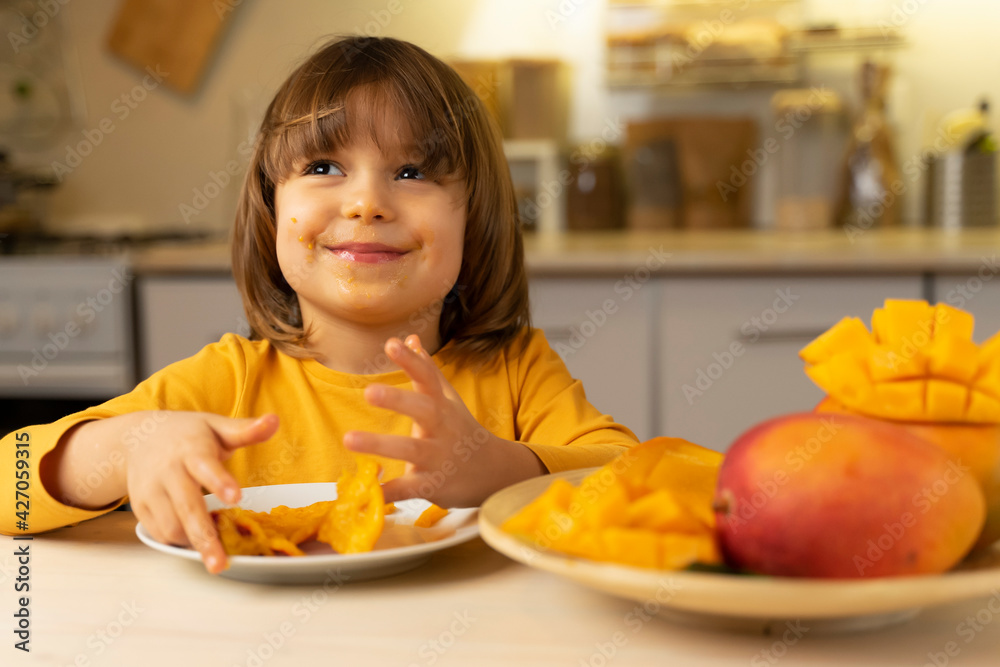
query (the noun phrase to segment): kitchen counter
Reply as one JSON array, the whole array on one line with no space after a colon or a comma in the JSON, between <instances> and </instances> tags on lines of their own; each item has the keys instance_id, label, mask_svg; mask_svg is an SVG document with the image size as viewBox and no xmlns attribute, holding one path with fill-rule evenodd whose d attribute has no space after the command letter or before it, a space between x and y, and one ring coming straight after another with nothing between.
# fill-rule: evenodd
<instances>
[{"instance_id":1,"label":"kitchen counter","mask_svg":"<svg viewBox=\"0 0 1000 667\"><path fill-rule=\"evenodd\" d=\"M798 233L761 231L574 232L551 237L529 236L526 240L526 263L531 275L614 274L650 271L657 275L724 273L875 273L940 272L973 273L986 265L991 273L997 273L995 256L1000 245L1000 229L972 229L956 231L911 229L861 231L852 238L843 230ZM216 273L229 271L229 243L221 241L201 244L166 244L132 254L136 273Z\"/></svg>"},{"instance_id":2,"label":"kitchen counter","mask_svg":"<svg viewBox=\"0 0 1000 667\"><path fill-rule=\"evenodd\" d=\"M924 665L935 655L942 665L957 655L954 665L993 665L1000 650L1000 635L990 623L1000 610L1000 596L926 609L905 623L867 632L824 634L806 621L790 622L766 636L685 624L684 619L645 614L637 603L600 593L505 558L478 539L436 553L429 562L410 572L382 579L321 586L276 586L242 583L208 575L198 563L157 553L137 540L133 514L121 511L20 542L3 536L0 578L8 581L0 598L0 615L8 621L2 664L75 665L295 665L409 665L630 666L637 665L732 666L788 664L803 665ZM18 569L14 546L29 545L31 654L19 656L11 630L18 601L12 583Z\"/></svg>"}]
</instances>

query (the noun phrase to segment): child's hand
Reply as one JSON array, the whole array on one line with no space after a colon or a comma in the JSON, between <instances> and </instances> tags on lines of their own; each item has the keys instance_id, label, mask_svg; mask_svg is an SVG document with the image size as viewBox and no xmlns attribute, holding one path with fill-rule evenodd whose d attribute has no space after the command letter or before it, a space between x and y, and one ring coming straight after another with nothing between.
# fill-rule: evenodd
<instances>
[{"instance_id":1,"label":"child's hand","mask_svg":"<svg viewBox=\"0 0 1000 667\"><path fill-rule=\"evenodd\" d=\"M226 568L226 556L202 496L202 486L229 504L237 502L241 496L239 485L222 464L237 448L262 442L273 436L278 426L278 416L271 414L255 419L234 419L207 413L185 412L170 412L153 437L132 450L127 457L127 484L130 503L135 514L154 538L161 542L193 547L200 553L207 569L214 574Z\"/></svg>"},{"instance_id":2,"label":"child's hand","mask_svg":"<svg viewBox=\"0 0 1000 667\"><path fill-rule=\"evenodd\" d=\"M413 381L413 392L376 383L365 389L365 398L372 405L396 411L413 419L411 437L353 431L344 435L345 446L354 451L375 454L410 462L404 475L383 485L386 503L420 496L442 507L476 507L492 493L510 484L547 472L534 453L521 444L499 438L480 425L422 347L417 335L410 335L404 344L397 338L388 339L385 346L386 353Z\"/></svg>"}]
</instances>

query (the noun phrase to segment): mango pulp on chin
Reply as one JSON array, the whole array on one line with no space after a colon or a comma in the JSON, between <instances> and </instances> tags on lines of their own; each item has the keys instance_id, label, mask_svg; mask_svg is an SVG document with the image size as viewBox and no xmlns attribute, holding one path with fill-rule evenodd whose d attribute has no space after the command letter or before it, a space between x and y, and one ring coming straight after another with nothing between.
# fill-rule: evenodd
<instances>
[{"instance_id":1,"label":"mango pulp on chin","mask_svg":"<svg viewBox=\"0 0 1000 667\"><path fill-rule=\"evenodd\" d=\"M717 513L717 534L724 557L730 566L756 573L789 577L855 578L942 573L952 568L968 553L982 530L986 512L984 495L972 472L943 450L888 422L859 416L811 412L780 416L755 426L737 439L722 462L714 503Z\"/></svg>"}]
</instances>

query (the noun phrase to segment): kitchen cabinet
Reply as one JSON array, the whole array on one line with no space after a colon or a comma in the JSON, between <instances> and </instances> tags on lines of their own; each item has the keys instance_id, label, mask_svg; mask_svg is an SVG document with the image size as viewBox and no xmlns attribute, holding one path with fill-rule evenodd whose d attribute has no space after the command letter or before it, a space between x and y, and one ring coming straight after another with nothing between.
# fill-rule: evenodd
<instances>
[{"instance_id":1,"label":"kitchen cabinet","mask_svg":"<svg viewBox=\"0 0 1000 667\"><path fill-rule=\"evenodd\" d=\"M207 344L217 341L225 334L231 332L249 335L249 327L244 314L239 293L231 277L227 275L199 276L195 275L159 276L142 276L137 284L137 309L140 358L140 378L143 379L173 362L192 356Z\"/></svg>"},{"instance_id":2,"label":"kitchen cabinet","mask_svg":"<svg viewBox=\"0 0 1000 667\"><path fill-rule=\"evenodd\" d=\"M653 416L655 386L654 367L649 361L658 346L654 344L653 331L657 284L647 276L647 282L639 282L637 278L628 281L618 278L580 277L536 278L531 281L532 324L544 331L550 344L563 359L572 375L583 383L588 400L599 409L633 430L641 440L656 435Z\"/></svg>"},{"instance_id":3,"label":"kitchen cabinet","mask_svg":"<svg viewBox=\"0 0 1000 667\"><path fill-rule=\"evenodd\" d=\"M894 276L849 276L669 277L662 279L659 313L659 373L658 434L679 437L724 452L735 438L753 424L781 413L812 409L824 394L805 376L797 351L845 315L860 316L867 324L874 308L881 306L885 298L924 298L921 274Z\"/></svg>"},{"instance_id":4,"label":"kitchen cabinet","mask_svg":"<svg viewBox=\"0 0 1000 667\"><path fill-rule=\"evenodd\" d=\"M994 254L992 257L983 257L979 270L973 273L963 274L942 274L934 276L933 289L933 297L935 301L945 303L972 313L975 318L974 339L980 343L1000 330L1000 263Z\"/></svg>"},{"instance_id":5,"label":"kitchen cabinet","mask_svg":"<svg viewBox=\"0 0 1000 667\"><path fill-rule=\"evenodd\" d=\"M654 280L643 283L600 278L535 279L531 286L533 324L545 331L550 343L565 361L571 373L583 383L589 400L601 410L632 429L642 438L652 437L652 413L654 402L650 391L655 385L648 352L655 349L652 338L652 314L656 305ZM144 276L138 283L138 309L141 357L141 374L143 378L173 362L190 356L228 332L249 333L237 288L228 276L154 276Z\"/></svg>"}]
</instances>

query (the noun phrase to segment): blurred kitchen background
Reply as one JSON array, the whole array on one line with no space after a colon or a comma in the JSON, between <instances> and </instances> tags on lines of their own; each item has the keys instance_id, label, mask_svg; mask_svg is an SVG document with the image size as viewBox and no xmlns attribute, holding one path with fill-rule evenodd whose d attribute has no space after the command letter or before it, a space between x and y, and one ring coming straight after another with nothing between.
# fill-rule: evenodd
<instances>
[{"instance_id":1,"label":"blurred kitchen background","mask_svg":"<svg viewBox=\"0 0 1000 667\"><path fill-rule=\"evenodd\" d=\"M125 0L101 2L1 0L0 29L8 43L0 49L0 409L0 431L128 390L138 380L228 331L246 328L228 273L223 242L229 230L253 132L271 95L296 64L332 34L353 33L409 39L453 64L488 105L503 129L525 226L532 237L557 240L548 246L528 244L537 320L573 302L563 323L546 328L602 406L646 436L667 431L720 446L744 424L735 420L717 432L677 429L664 402L707 364L660 376L651 369L670 357L651 343L671 328L658 320L657 292L647 288L612 325L597 324L589 305L559 291L585 296L614 287L636 255L588 268L577 263L561 276L559 253L583 232L600 231L609 246L631 233L688 230L709 233L788 231L824 239L856 230L996 228L996 116L991 105L1000 101L999 5L991 0L236 0ZM914 264L904 282L870 294L929 297L929 267ZM136 262L119 253L185 242L184 261ZM819 322L794 325L788 351L833 322L826 312ZM642 404L613 405L630 383L649 387ZM574 347L585 335L587 317L609 343ZM632 367L608 351L649 348ZM693 425L700 418L689 397L678 401ZM723 341L703 354L679 353L695 361L729 345ZM43 399L73 400L41 412ZM844 298L862 316L871 306ZM549 247L543 263L531 249ZM716 384L739 384L732 372Z\"/></svg>"},{"instance_id":2,"label":"blurred kitchen background","mask_svg":"<svg viewBox=\"0 0 1000 667\"><path fill-rule=\"evenodd\" d=\"M898 170L932 147L948 114L1000 99L1000 51L994 47L1000 7L988 0L732 0L547 0L419 0L326 1L210 0L41 3L27 0L3 2L2 27L10 45L1 56L4 90L0 108L0 147L6 148L8 169L46 172L63 164L58 186L43 190L44 228L62 232L226 232L238 187L231 182L216 191L212 177L247 155L239 149L273 91L294 65L328 35L346 32L394 36L413 41L457 64L502 117L510 140L553 140L562 168L590 168L582 183L568 184L556 225L583 227L621 224L768 227L822 224L837 203L848 135L863 110L862 67L867 60L887 68L887 83L879 92ZM900 223L915 225L929 222L926 173L923 169L901 198ZM512 146L513 167L534 158L544 169L547 147L536 142ZM811 202L822 214L804 222L794 206ZM770 138L779 148L742 166ZM145 73L143 63L168 73L161 82ZM629 192L637 209L631 219L624 210ZM546 214L528 205L529 225ZM688 200L688 217L673 211ZM730 196L720 203L718 182Z\"/></svg>"}]
</instances>

